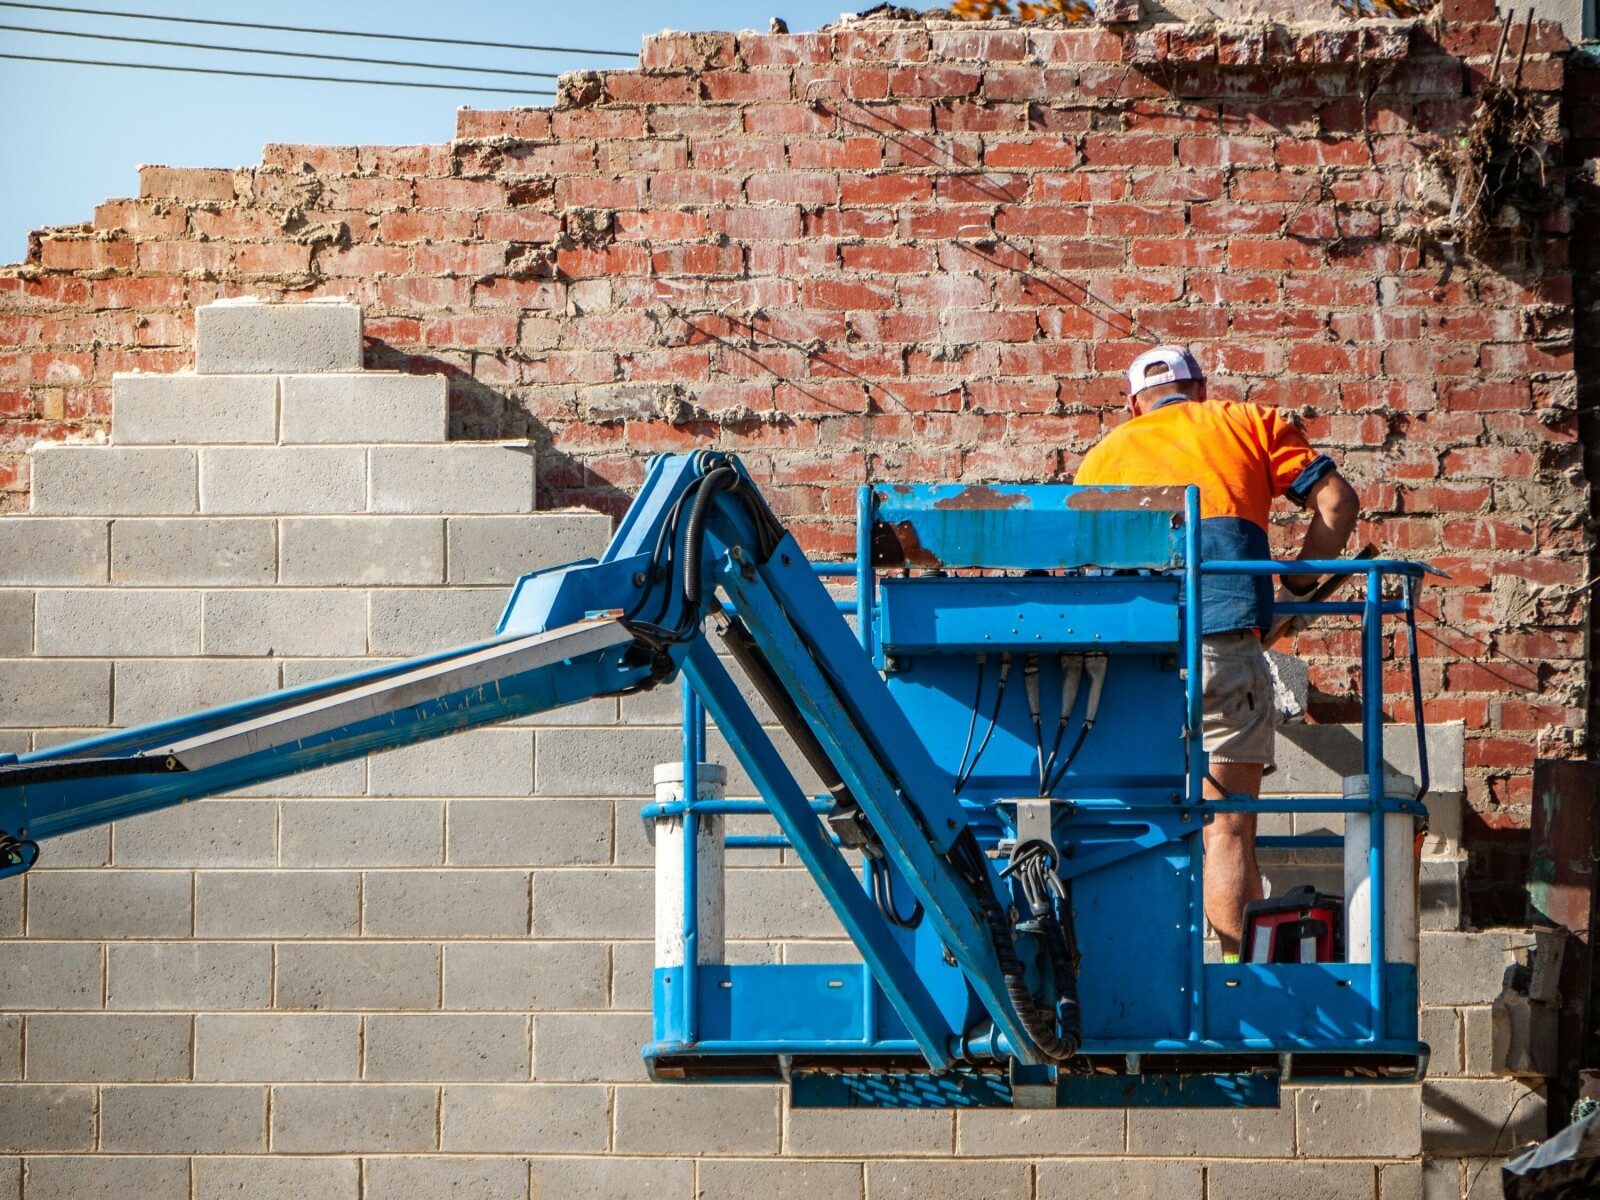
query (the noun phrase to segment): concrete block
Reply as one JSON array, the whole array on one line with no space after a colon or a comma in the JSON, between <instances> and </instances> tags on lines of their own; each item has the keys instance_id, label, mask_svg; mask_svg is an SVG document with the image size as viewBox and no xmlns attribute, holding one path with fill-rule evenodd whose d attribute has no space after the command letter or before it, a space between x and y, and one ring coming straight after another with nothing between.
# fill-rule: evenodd
<instances>
[{"instance_id":1,"label":"concrete block","mask_svg":"<svg viewBox=\"0 0 1600 1200\"><path fill-rule=\"evenodd\" d=\"M0 584L38 586L81 586L105 583L108 578L108 522L104 520L36 518L20 514L0 518Z\"/></svg>"},{"instance_id":2,"label":"concrete block","mask_svg":"<svg viewBox=\"0 0 1600 1200\"><path fill-rule=\"evenodd\" d=\"M772 1155L779 1149L779 1088L748 1085L697 1085L692 1088L653 1084L618 1087L615 1093L616 1152L625 1154Z\"/></svg>"},{"instance_id":3,"label":"concrete block","mask_svg":"<svg viewBox=\"0 0 1600 1200\"><path fill-rule=\"evenodd\" d=\"M21 1191L23 1175L23 1166L21 1158L0 1158L0 1200L21 1200Z\"/></svg>"},{"instance_id":4,"label":"concrete block","mask_svg":"<svg viewBox=\"0 0 1600 1200\"><path fill-rule=\"evenodd\" d=\"M513 1081L530 1079L530 1022L524 1015L435 1014L375 1015L366 1018L364 1078L375 1080L406 1081Z\"/></svg>"},{"instance_id":5,"label":"concrete block","mask_svg":"<svg viewBox=\"0 0 1600 1200\"><path fill-rule=\"evenodd\" d=\"M681 733L675 729L582 729L556 728L538 730L535 787L537 794L546 796L653 797L652 764L681 759Z\"/></svg>"},{"instance_id":6,"label":"concrete block","mask_svg":"<svg viewBox=\"0 0 1600 1200\"><path fill-rule=\"evenodd\" d=\"M533 735L526 729L481 729L461 732L441 740L399 749L371 757L369 789L375 796L526 796L533 790Z\"/></svg>"},{"instance_id":7,"label":"concrete block","mask_svg":"<svg viewBox=\"0 0 1600 1200\"><path fill-rule=\"evenodd\" d=\"M40 656L137 658L194 655L200 648L200 592L165 590L99 589L91 590L47 590L38 594L37 651Z\"/></svg>"},{"instance_id":8,"label":"concrete block","mask_svg":"<svg viewBox=\"0 0 1600 1200\"><path fill-rule=\"evenodd\" d=\"M443 1088L442 1149L451 1152L486 1153L568 1153L606 1150L609 1121L607 1089L601 1086L522 1084L503 1085L453 1084Z\"/></svg>"},{"instance_id":9,"label":"concrete block","mask_svg":"<svg viewBox=\"0 0 1600 1200\"><path fill-rule=\"evenodd\" d=\"M1505 1193L1502 1186L1500 1169L1506 1160L1505 1156L1493 1158L1471 1158L1460 1160L1459 1167L1460 1177L1459 1192L1449 1194L1453 1197L1459 1195L1465 1200L1504 1200ZM1447 1182L1449 1178L1448 1173L1441 1173L1442 1179ZM1432 1194L1426 1200L1433 1200Z\"/></svg>"},{"instance_id":10,"label":"concrete block","mask_svg":"<svg viewBox=\"0 0 1600 1200\"><path fill-rule=\"evenodd\" d=\"M1128 1115L1128 1151L1134 1155L1224 1155L1241 1158L1289 1157L1294 1151L1294 1107L1285 1105L1277 1109L1242 1110L1167 1109L1131 1110Z\"/></svg>"},{"instance_id":11,"label":"concrete block","mask_svg":"<svg viewBox=\"0 0 1600 1200\"><path fill-rule=\"evenodd\" d=\"M1232 1200L1278 1200L1290 1196L1313 1196L1320 1200L1373 1200L1377 1173L1371 1163L1292 1162L1216 1162L1208 1165L1209 1191L1214 1195L1228 1197Z\"/></svg>"},{"instance_id":12,"label":"concrete block","mask_svg":"<svg viewBox=\"0 0 1600 1200\"><path fill-rule=\"evenodd\" d=\"M16 1015L0 1016L0 1080L9 1081L19 1080L22 1075L22 1031L23 1019Z\"/></svg>"},{"instance_id":13,"label":"concrete block","mask_svg":"<svg viewBox=\"0 0 1600 1200\"><path fill-rule=\"evenodd\" d=\"M278 689L277 663L265 661L182 659L127 660L116 664L113 720L118 726L129 727L169 719L200 710L229 704Z\"/></svg>"},{"instance_id":14,"label":"concrete block","mask_svg":"<svg viewBox=\"0 0 1600 1200\"><path fill-rule=\"evenodd\" d=\"M418 376L364 371L357 374L290 375L282 379L281 440L285 443L444 443L448 431L447 380L443 375Z\"/></svg>"},{"instance_id":15,"label":"concrete block","mask_svg":"<svg viewBox=\"0 0 1600 1200\"><path fill-rule=\"evenodd\" d=\"M462 1200L526 1200L528 1193L528 1172L525 1162L498 1158L425 1158L384 1157L368 1160L364 1200L415 1200L419 1197L458 1197Z\"/></svg>"},{"instance_id":16,"label":"concrete block","mask_svg":"<svg viewBox=\"0 0 1600 1200\"><path fill-rule=\"evenodd\" d=\"M308 1158L255 1157L251 1158L199 1158L195 1160L195 1200L357 1200L360 1194L360 1160L353 1157Z\"/></svg>"},{"instance_id":17,"label":"concrete block","mask_svg":"<svg viewBox=\"0 0 1600 1200\"><path fill-rule=\"evenodd\" d=\"M44 515L182 515L198 512L198 472L196 451L185 448L39 444L32 449L32 513Z\"/></svg>"},{"instance_id":18,"label":"concrete block","mask_svg":"<svg viewBox=\"0 0 1600 1200\"><path fill-rule=\"evenodd\" d=\"M963 1156L1038 1156L1047 1146L1051 1155L1096 1155L1121 1153L1125 1145L1124 1116L1120 1110L972 1110L956 1112L956 1154Z\"/></svg>"},{"instance_id":19,"label":"concrete block","mask_svg":"<svg viewBox=\"0 0 1600 1200\"><path fill-rule=\"evenodd\" d=\"M117 584L270 586L276 579L276 537L271 520L248 518L147 518L111 521L111 580Z\"/></svg>"},{"instance_id":20,"label":"concrete block","mask_svg":"<svg viewBox=\"0 0 1600 1200\"><path fill-rule=\"evenodd\" d=\"M1297 1088L1294 1099L1297 1119L1297 1154L1315 1158L1412 1158L1421 1153L1420 1089L1412 1087L1336 1086Z\"/></svg>"},{"instance_id":21,"label":"concrete block","mask_svg":"<svg viewBox=\"0 0 1600 1200\"><path fill-rule=\"evenodd\" d=\"M275 1006L284 1009L372 1011L437 1009L440 999L440 947L426 943L287 943L278 947Z\"/></svg>"},{"instance_id":22,"label":"concrete block","mask_svg":"<svg viewBox=\"0 0 1600 1200\"><path fill-rule=\"evenodd\" d=\"M53 1157L37 1156L29 1159L27 1181L28 1200L127 1200L133 1196L141 1200L190 1200L190 1173L188 1161L181 1157L113 1157L93 1155L86 1156Z\"/></svg>"},{"instance_id":23,"label":"concrete block","mask_svg":"<svg viewBox=\"0 0 1600 1200\"><path fill-rule=\"evenodd\" d=\"M63 662L0 659L0 726L29 729L59 725L82 726L104 726L111 722L111 664L107 662Z\"/></svg>"},{"instance_id":24,"label":"concrete block","mask_svg":"<svg viewBox=\"0 0 1600 1200\"><path fill-rule=\"evenodd\" d=\"M446 522L451 584L511 584L522 574L588 558L598 558L609 542L612 530L609 516L587 510L577 509L513 516L455 517Z\"/></svg>"},{"instance_id":25,"label":"concrete block","mask_svg":"<svg viewBox=\"0 0 1600 1200\"><path fill-rule=\"evenodd\" d=\"M542 871L533 873L533 931L536 936L579 939L652 938L654 927L653 873L641 870L591 870L583 871Z\"/></svg>"},{"instance_id":26,"label":"concrete block","mask_svg":"<svg viewBox=\"0 0 1600 1200\"><path fill-rule=\"evenodd\" d=\"M444 526L439 518L366 516L285 518L280 523L280 577L282 583L301 585L359 585L438 584L444 580Z\"/></svg>"},{"instance_id":27,"label":"concrete block","mask_svg":"<svg viewBox=\"0 0 1600 1200\"><path fill-rule=\"evenodd\" d=\"M47 867L106 867L111 865L111 839L109 826L79 830L49 839ZM4 884L0 882L0 914L6 913ZM4 915L0 915L0 929L10 928ZM21 924L20 919L15 922L15 928L20 932Z\"/></svg>"},{"instance_id":28,"label":"concrete block","mask_svg":"<svg viewBox=\"0 0 1600 1200\"><path fill-rule=\"evenodd\" d=\"M1419 1011L1419 1037L1430 1046L1429 1074L1434 1077L1459 1075L1463 1073L1464 1059L1460 1010L1441 1006L1440 1008L1424 1008Z\"/></svg>"},{"instance_id":29,"label":"concrete block","mask_svg":"<svg viewBox=\"0 0 1600 1200\"><path fill-rule=\"evenodd\" d=\"M303 938L325 936L354 936L360 932L360 877L354 872L257 871L205 871L197 873L195 899L197 936L205 938Z\"/></svg>"},{"instance_id":30,"label":"concrete block","mask_svg":"<svg viewBox=\"0 0 1600 1200\"><path fill-rule=\"evenodd\" d=\"M786 1152L810 1156L846 1155L887 1156L948 1155L955 1144L955 1113L949 1110L885 1109L787 1109ZM985 1153L1004 1153L993 1148Z\"/></svg>"},{"instance_id":31,"label":"concrete block","mask_svg":"<svg viewBox=\"0 0 1600 1200\"><path fill-rule=\"evenodd\" d=\"M844 931L832 909L822 896L808 872L788 868L774 869L727 870L725 878L727 901L727 934L731 938L771 939L801 937L844 937Z\"/></svg>"},{"instance_id":32,"label":"concrete block","mask_svg":"<svg viewBox=\"0 0 1600 1200\"><path fill-rule=\"evenodd\" d=\"M611 991L611 1008L620 1011L649 1011L652 1007L654 956L653 942L648 941L614 942L612 950ZM728 948L731 953L740 943L732 943Z\"/></svg>"},{"instance_id":33,"label":"concrete block","mask_svg":"<svg viewBox=\"0 0 1600 1200\"><path fill-rule=\"evenodd\" d=\"M1424 1166L1421 1162L1413 1163L1383 1164L1379 1165L1379 1200L1424 1200Z\"/></svg>"},{"instance_id":34,"label":"concrete block","mask_svg":"<svg viewBox=\"0 0 1600 1200\"><path fill-rule=\"evenodd\" d=\"M1464 1074L1470 1077L1486 1077L1494 1074L1493 1010L1488 1006L1471 1006L1460 1009L1463 1024Z\"/></svg>"},{"instance_id":35,"label":"concrete block","mask_svg":"<svg viewBox=\"0 0 1600 1200\"><path fill-rule=\"evenodd\" d=\"M431 446L374 446L368 452L370 511L388 513L524 513L533 511L535 471L533 450L528 442L486 443L457 442Z\"/></svg>"},{"instance_id":36,"label":"concrete block","mask_svg":"<svg viewBox=\"0 0 1600 1200\"><path fill-rule=\"evenodd\" d=\"M176 374L172 375L118 374L113 377L112 438L118 444L272 443L277 441L277 380L269 376Z\"/></svg>"},{"instance_id":37,"label":"concrete block","mask_svg":"<svg viewBox=\"0 0 1600 1200\"><path fill-rule=\"evenodd\" d=\"M0 882L0 936L9 938L21 936L24 931L23 906L24 881L19 876L13 876L8 881Z\"/></svg>"},{"instance_id":38,"label":"concrete block","mask_svg":"<svg viewBox=\"0 0 1600 1200\"><path fill-rule=\"evenodd\" d=\"M281 830L283 862L296 867L378 867L439 866L443 863L444 805L439 801L377 800L302 800L282 805Z\"/></svg>"},{"instance_id":39,"label":"concrete block","mask_svg":"<svg viewBox=\"0 0 1600 1200\"><path fill-rule=\"evenodd\" d=\"M285 656L362 654L366 652L366 601L359 592L312 589L214 591L205 594L204 644L205 654L236 656Z\"/></svg>"},{"instance_id":40,"label":"concrete block","mask_svg":"<svg viewBox=\"0 0 1600 1200\"><path fill-rule=\"evenodd\" d=\"M817 1197L828 1197L832 1200L852 1200L863 1195L863 1168L861 1163L846 1162L749 1160L704 1160L700 1165L697 1195L705 1200L739 1200L758 1195L767 1200L813 1200Z\"/></svg>"},{"instance_id":41,"label":"concrete block","mask_svg":"<svg viewBox=\"0 0 1600 1200\"><path fill-rule=\"evenodd\" d=\"M1418 894L1419 925L1421 929L1450 932L1462 930L1464 906L1463 906L1465 858L1437 858L1424 856L1419 865Z\"/></svg>"},{"instance_id":42,"label":"concrete block","mask_svg":"<svg viewBox=\"0 0 1600 1200\"><path fill-rule=\"evenodd\" d=\"M0 589L0 656L13 657L25 657L34 654L35 591L22 589Z\"/></svg>"},{"instance_id":43,"label":"concrete block","mask_svg":"<svg viewBox=\"0 0 1600 1200\"><path fill-rule=\"evenodd\" d=\"M410 657L491 639L507 599L503 589L441 589L400 589L376 591L371 595L370 653Z\"/></svg>"},{"instance_id":44,"label":"concrete block","mask_svg":"<svg viewBox=\"0 0 1600 1200\"><path fill-rule=\"evenodd\" d=\"M534 1078L546 1081L570 1080L575 1081L641 1082L649 1078L641 1054L642 1047L652 1039L652 1020L643 1014L608 1013L556 1014L538 1014L533 1018Z\"/></svg>"},{"instance_id":45,"label":"concrete block","mask_svg":"<svg viewBox=\"0 0 1600 1200\"><path fill-rule=\"evenodd\" d=\"M271 1006L272 947L268 944L175 942L109 946L107 953L107 1006L121 1010L159 1010L189 1012L200 1010L261 1009Z\"/></svg>"},{"instance_id":46,"label":"concrete block","mask_svg":"<svg viewBox=\"0 0 1600 1200\"><path fill-rule=\"evenodd\" d=\"M694 1200L694 1163L684 1160L655 1158L637 1159L609 1157L601 1158L557 1158L539 1157L531 1160L531 1196L537 1200Z\"/></svg>"},{"instance_id":47,"label":"concrete block","mask_svg":"<svg viewBox=\"0 0 1600 1200\"><path fill-rule=\"evenodd\" d=\"M355 448L297 447L247 448L218 447L199 450L199 503L201 512L222 514L333 513L358 513L365 509L366 467L363 450Z\"/></svg>"},{"instance_id":48,"label":"concrete block","mask_svg":"<svg viewBox=\"0 0 1600 1200\"><path fill-rule=\"evenodd\" d=\"M273 866L277 858L277 804L271 800L197 800L114 824L115 863L119 867L146 867L197 868Z\"/></svg>"},{"instance_id":49,"label":"concrete block","mask_svg":"<svg viewBox=\"0 0 1600 1200\"><path fill-rule=\"evenodd\" d=\"M52 1084L0 1084L0 1152L85 1151L93 1148L95 1135L95 1088L87 1086Z\"/></svg>"},{"instance_id":50,"label":"concrete block","mask_svg":"<svg viewBox=\"0 0 1600 1200\"><path fill-rule=\"evenodd\" d=\"M606 1008L608 992L608 954L604 942L576 943L515 942L511 943L457 943L444 946L443 1003L446 1009L534 1011L541 1010L597 1010Z\"/></svg>"},{"instance_id":51,"label":"concrete block","mask_svg":"<svg viewBox=\"0 0 1600 1200\"><path fill-rule=\"evenodd\" d=\"M528 933L529 913L528 875L523 871L375 871L367 873L364 897L366 934L377 937L433 937L455 939L469 937L517 937Z\"/></svg>"},{"instance_id":52,"label":"concrete block","mask_svg":"<svg viewBox=\"0 0 1600 1200\"><path fill-rule=\"evenodd\" d=\"M991 1160L986 1162L877 1160L866 1163L866 1200L1032 1200L1027 1163Z\"/></svg>"},{"instance_id":53,"label":"concrete block","mask_svg":"<svg viewBox=\"0 0 1600 1200\"><path fill-rule=\"evenodd\" d=\"M424 1151L437 1149L438 1095L434 1087L380 1084L318 1085L291 1084L272 1088L272 1148L279 1153L386 1153Z\"/></svg>"},{"instance_id":54,"label":"concrete block","mask_svg":"<svg viewBox=\"0 0 1600 1200\"><path fill-rule=\"evenodd\" d=\"M612 813L609 804L584 799L570 800L523 799L517 800L463 800L450 801L448 860L454 865L477 866L571 866L609 863L612 845Z\"/></svg>"},{"instance_id":55,"label":"concrete block","mask_svg":"<svg viewBox=\"0 0 1600 1200\"><path fill-rule=\"evenodd\" d=\"M1341 795L1343 777L1364 773L1358 725L1292 725L1279 728L1277 743L1277 770L1264 784L1265 795ZM1464 727L1459 721L1426 727L1432 793L1452 793L1464 790ZM1418 778L1419 767L1413 726L1389 726L1384 729L1385 770Z\"/></svg>"},{"instance_id":56,"label":"concrete block","mask_svg":"<svg viewBox=\"0 0 1600 1200\"><path fill-rule=\"evenodd\" d=\"M1037 1167L1037 1200L1102 1200L1108 1196L1131 1200L1159 1197L1163 1200L1201 1200L1206 1193L1201 1163L1169 1159L1124 1159L1108 1161L1091 1160L1040 1162Z\"/></svg>"},{"instance_id":57,"label":"concrete block","mask_svg":"<svg viewBox=\"0 0 1600 1200\"><path fill-rule=\"evenodd\" d=\"M191 873L184 871L74 871L34 873L29 879L28 933L33 938L97 939L189 937L191 933Z\"/></svg>"},{"instance_id":58,"label":"concrete block","mask_svg":"<svg viewBox=\"0 0 1600 1200\"><path fill-rule=\"evenodd\" d=\"M5 946L5 970L0 972L0 1009L9 1012L36 1010L84 1010L101 1008L102 978L101 947L79 942L53 943L41 941L19 941ZM34 876L35 881L46 876L41 873Z\"/></svg>"},{"instance_id":59,"label":"concrete block","mask_svg":"<svg viewBox=\"0 0 1600 1200\"><path fill-rule=\"evenodd\" d=\"M207 1154L241 1152L259 1152L265 1149L266 1089L254 1086L197 1086L180 1084L147 1084L101 1087L101 1149L114 1152Z\"/></svg>"},{"instance_id":60,"label":"concrete block","mask_svg":"<svg viewBox=\"0 0 1600 1200\"><path fill-rule=\"evenodd\" d=\"M360 1074L361 1038L360 1019L357 1015L295 1014L200 1014L195 1015L194 1077L199 1080L274 1082L283 1081L331 1081L356 1080Z\"/></svg>"},{"instance_id":61,"label":"concrete block","mask_svg":"<svg viewBox=\"0 0 1600 1200\"><path fill-rule=\"evenodd\" d=\"M1425 1154L1445 1156L1508 1154L1546 1136L1546 1109L1544 1096L1510 1080L1436 1079L1423 1083L1422 1141Z\"/></svg>"},{"instance_id":62,"label":"concrete block","mask_svg":"<svg viewBox=\"0 0 1600 1200\"><path fill-rule=\"evenodd\" d=\"M1506 968L1511 962L1515 935L1505 930L1466 933L1422 932L1419 941L1419 990L1422 1004L1431 1005L1476 1005L1489 1003L1500 993Z\"/></svg>"},{"instance_id":63,"label":"concrete block","mask_svg":"<svg viewBox=\"0 0 1600 1200\"><path fill-rule=\"evenodd\" d=\"M27 1072L30 1080L74 1082L183 1080L191 1077L190 1017L182 1015L42 1014L31 1016L27 1023Z\"/></svg>"},{"instance_id":64,"label":"concrete block","mask_svg":"<svg viewBox=\"0 0 1600 1200\"><path fill-rule=\"evenodd\" d=\"M362 312L359 305L348 302L320 301L286 304L227 299L196 307L196 371L201 375L306 372L360 371L362 364Z\"/></svg>"}]
</instances>

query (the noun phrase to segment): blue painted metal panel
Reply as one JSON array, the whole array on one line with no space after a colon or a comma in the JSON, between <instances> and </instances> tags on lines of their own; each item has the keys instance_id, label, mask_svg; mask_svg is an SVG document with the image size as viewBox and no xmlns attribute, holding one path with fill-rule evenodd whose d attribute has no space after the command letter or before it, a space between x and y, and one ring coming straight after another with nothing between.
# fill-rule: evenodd
<instances>
[{"instance_id":1,"label":"blue painted metal panel","mask_svg":"<svg viewBox=\"0 0 1600 1200\"><path fill-rule=\"evenodd\" d=\"M1093 567L1113 569L1172 569L1180 563L1179 532L1183 489L1000 484L960 485L888 484L873 488L873 554L875 565L935 568L1050 569Z\"/></svg>"},{"instance_id":2,"label":"blue painted metal panel","mask_svg":"<svg viewBox=\"0 0 1600 1200\"><path fill-rule=\"evenodd\" d=\"M1097 651L1176 646L1179 640L1178 579L1172 575L1135 578L1078 576L1044 579L972 577L942 579L888 578L880 587L880 638L885 654L935 653L964 655L1008 649L1027 651L1072 649Z\"/></svg>"}]
</instances>

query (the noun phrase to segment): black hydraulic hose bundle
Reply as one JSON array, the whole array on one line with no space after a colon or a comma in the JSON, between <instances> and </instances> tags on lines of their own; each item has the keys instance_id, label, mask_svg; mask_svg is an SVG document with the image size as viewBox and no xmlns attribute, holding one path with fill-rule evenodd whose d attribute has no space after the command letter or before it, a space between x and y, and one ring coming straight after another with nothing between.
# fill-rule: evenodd
<instances>
[{"instance_id":1,"label":"black hydraulic hose bundle","mask_svg":"<svg viewBox=\"0 0 1600 1200\"><path fill-rule=\"evenodd\" d=\"M1076 992L1076 972L1066 934L1056 925L1060 940L1048 935L1045 940L1047 954L1064 954L1056 963L1057 1014L1046 1013L1030 991L1014 942L1008 915L990 886L982 852L970 827L962 832L948 854L952 864L971 889L990 934L1007 992L1025 1032L1044 1056L1057 1065L1065 1063L1077 1054L1082 1042L1081 1021Z\"/></svg>"}]
</instances>

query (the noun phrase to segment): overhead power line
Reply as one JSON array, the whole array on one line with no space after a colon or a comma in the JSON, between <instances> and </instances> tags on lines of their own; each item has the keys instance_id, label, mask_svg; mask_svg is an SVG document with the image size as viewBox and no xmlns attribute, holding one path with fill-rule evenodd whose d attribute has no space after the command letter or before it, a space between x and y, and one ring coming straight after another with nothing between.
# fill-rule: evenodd
<instances>
[{"instance_id":1,"label":"overhead power line","mask_svg":"<svg viewBox=\"0 0 1600 1200\"><path fill-rule=\"evenodd\" d=\"M605 56L633 59L637 53L555 46L527 45L501 42L419 36L380 32L353 31L217 20L14 2L0 2L0 7L187 24L331 36L352 37L535 52L547 52Z\"/></svg>"},{"instance_id":2,"label":"overhead power line","mask_svg":"<svg viewBox=\"0 0 1600 1200\"><path fill-rule=\"evenodd\" d=\"M482 92L551 98L554 92L498 88L480 85L466 85L287 74L211 68L175 66L0 53L0 59L129 69L309 82L323 82L400 88Z\"/></svg>"},{"instance_id":3,"label":"overhead power line","mask_svg":"<svg viewBox=\"0 0 1600 1200\"><path fill-rule=\"evenodd\" d=\"M226 52L350 63L516 76L549 79L559 78L557 73L481 67L456 64L439 64L408 60L393 60L200 43L177 42L168 40L19 26L0 24L0 31L22 32L48 36L79 38L173 48Z\"/></svg>"}]
</instances>

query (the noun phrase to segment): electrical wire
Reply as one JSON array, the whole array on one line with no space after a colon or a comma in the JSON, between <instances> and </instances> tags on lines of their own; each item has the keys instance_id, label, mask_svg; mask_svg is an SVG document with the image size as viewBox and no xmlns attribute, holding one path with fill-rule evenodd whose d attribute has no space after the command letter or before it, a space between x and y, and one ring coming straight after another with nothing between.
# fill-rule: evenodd
<instances>
[{"instance_id":1,"label":"electrical wire","mask_svg":"<svg viewBox=\"0 0 1600 1200\"><path fill-rule=\"evenodd\" d=\"M335 36L537 52L566 53L626 58L637 58L636 52L628 52L555 46L531 45L489 41L408 35L381 32L340 30L126 12L16 2L12 0L0 0L0 7L173 23Z\"/></svg>"},{"instance_id":2,"label":"electrical wire","mask_svg":"<svg viewBox=\"0 0 1600 1200\"><path fill-rule=\"evenodd\" d=\"M464 85L272 73L216 68L188 67L4 53L0 53L0 59L10 60L155 71L304 82L320 82L434 90L464 91L552 98L556 93L474 85Z\"/></svg>"},{"instance_id":3,"label":"electrical wire","mask_svg":"<svg viewBox=\"0 0 1600 1200\"><path fill-rule=\"evenodd\" d=\"M558 73L471 66L463 64L441 64L410 60L396 60L202 43L179 42L162 39L134 37L0 24L0 31L21 32L41 35L156 46L175 49L212 51L371 65L392 66L433 70L450 70L481 74L509 75L533 78L554 79L559 77Z\"/></svg>"}]
</instances>

